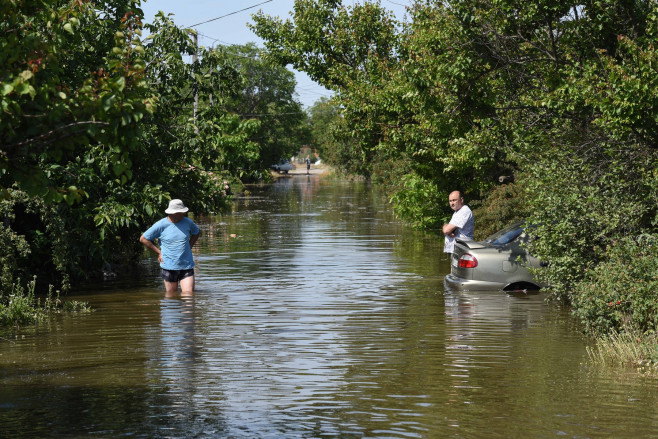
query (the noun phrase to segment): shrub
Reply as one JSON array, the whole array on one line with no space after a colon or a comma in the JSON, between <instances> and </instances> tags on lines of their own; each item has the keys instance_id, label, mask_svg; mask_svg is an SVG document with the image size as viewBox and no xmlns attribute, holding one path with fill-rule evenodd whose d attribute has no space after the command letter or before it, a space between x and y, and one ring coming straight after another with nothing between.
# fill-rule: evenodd
<instances>
[{"instance_id":1,"label":"shrub","mask_svg":"<svg viewBox=\"0 0 658 439\"><path fill-rule=\"evenodd\" d=\"M442 193L433 181L427 180L414 173L410 173L403 176L400 185L391 197L395 212L398 216L404 218L411 223L413 227L421 229L434 228L440 227L445 218L441 217L442 209L440 208L448 205L447 196Z\"/></svg>"},{"instance_id":2,"label":"shrub","mask_svg":"<svg viewBox=\"0 0 658 439\"><path fill-rule=\"evenodd\" d=\"M585 279L587 274L601 263L611 259L607 252L626 237L639 235L647 231L655 230L652 220L656 216L655 180L647 169L654 169L658 155L637 146L614 150L614 145L597 144L587 148L557 148L546 151L546 156L529 167L524 185L530 199L529 206L532 210L531 221L537 226L533 231L534 238L530 244L530 252L550 265L538 272L539 280L550 287L549 294L553 298L570 304L578 292L578 284Z\"/></svg>"},{"instance_id":3,"label":"shrub","mask_svg":"<svg viewBox=\"0 0 658 439\"><path fill-rule=\"evenodd\" d=\"M474 216L476 220L475 240L482 240L515 221L526 219L530 213L527 204L525 193L519 184L514 183L499 186L493 189L479 207L473 211Z\"/></svg>"},{"instance_id":4,"label":"shrub","mask_svg":"<svg viewBox=\"0 0 658 439\"><path fill-rule=\"evenodd\" d=\"M0 218L4 220L0 225L0 246L3 250L0 254L0 298L4 294L10 292L10 286L14 277L17 273L20 262L30 254L30 248L24 236L19 235L8 226L15 218L15 214L12 210L12 203L2 199L0 202Z\"/></svg>"},{"instance_id":5,"label":"shrub","mask_svg":"<svg viewBox=\"0 0 658 439\"><path fill-rule=\"evenodd\" d=\"M13 291L15 278L30 278L37 276L46 284L57 284L59 288L66 288L68 281L68 277L65 272L63 263L67 258L66 252L62 247L62 237L65 233L62 218L54 208L46 206L41 199L28 197L23 191L10 190L11 198L0 201L0 247L4 249L0 257L0 296L7 295Z\"/></svg>"},{"instance_id":6,"label":"shrub","mask_svg":"<svg viewBox=\"0 0 658 439\"><path fill-rule=\"evenodd\" d=\"M0 303L0 325L5 326L12 325L17 326L23 324L33 323L42 317L42 313L39 308L34 306L34 291L36 280L27 284L27 293L22 286L19 279L17 283L12 285L12 291Z\"/></svg>"},{"instance_id":7,"label":"shrub","mask_svg":"<svg viewBox=\"0 0 658 439\"><path fill-rule=\"evenodd\" d=\"M587 331L594 334L599 334L637 330L643 333L656 333L658 326L658 235L643 235L636 238L625 238L608 247L608 259L586 273L584 280L576 286L573 296L573 310L583 323Z\"/></svg>"},{"instance_id":8,"label":"shrub","mask_svg":"<svg viewBox=\"0 0 658 439\"><path fill-rule=\"evenodd\" d=\"M68 312L88 312L91 310L87 302L73 301L62 302L59 297L59 291L54 295L52 286L49 288L48 293L43 302L35 294L37 280L35 276L32 281L23 286L20 278L12 285L9 293L4 295L0 295L0 326L18 326L36 323L47 318L53 313L63 309Z\"/></svg>"}]
</instances>

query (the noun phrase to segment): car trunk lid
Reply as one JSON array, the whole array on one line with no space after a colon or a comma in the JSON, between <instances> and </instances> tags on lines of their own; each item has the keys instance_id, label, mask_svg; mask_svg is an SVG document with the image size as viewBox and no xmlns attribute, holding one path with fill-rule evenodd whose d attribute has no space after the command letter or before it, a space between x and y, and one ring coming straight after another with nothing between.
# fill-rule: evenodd
<instances>
[{"instance_id":1,"label":"car trunk lid","mask_svg":"<svg viewBox=\"0 0 658 439\"><path fill-rule=\"evenodd\" d=\"M470 240L456 239L456 242L461 244L469 249L480 249L488 247L490 247L490 244L485 243L477 241Z\"/></svg>"}]
</instances>

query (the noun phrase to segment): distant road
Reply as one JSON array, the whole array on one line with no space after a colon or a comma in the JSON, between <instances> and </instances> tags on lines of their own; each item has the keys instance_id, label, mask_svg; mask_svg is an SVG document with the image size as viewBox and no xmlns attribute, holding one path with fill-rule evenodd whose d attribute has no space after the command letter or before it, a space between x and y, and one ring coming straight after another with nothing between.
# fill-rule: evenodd
<instances>
[{"instance_id":1,"label":"distant road","mask_svg":"<svg viewBox=\"0 0 658 439\"><path fill-rule=\"evenodd\" d=\"M297 175L306 175L307 171L306 166L303 162L302 164L294 163L293 166L293 170L289 171L288 174L280 174L277 172L273 172L276 176ZM328 165L322 164L316 166L312 164L311 165L309 172L310 175L317 175L330 173L333 170Z\"/></svg>"}]
</instances>

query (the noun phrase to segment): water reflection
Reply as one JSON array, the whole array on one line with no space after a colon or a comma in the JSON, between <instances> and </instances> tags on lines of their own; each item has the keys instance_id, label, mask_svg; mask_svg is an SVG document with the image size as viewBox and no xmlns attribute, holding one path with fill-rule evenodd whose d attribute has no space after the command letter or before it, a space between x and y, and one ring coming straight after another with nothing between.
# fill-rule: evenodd
<instances>
[{"instance_id":1,"label":"water reflection","mask_svg":"<svg viewBox=\"0 0 658 439\"><path fill-rule=\"evenodd\" d=\"M217 434L225 429L223 411L217 402L221 400L221 375L215 375L208 378L206 371L207 354L204 350L203 334L199 330L198 322L200 318L197 308L196 297L182 297L180 298L165 298L159 301L160 307L160 323L150 329L149 340L150 355L147 367L148 374L147 380L152 386L155 393L153 412L149 421L167 436L180 437L181 432L194 436L210 434ZM213 391L207 393L209 386Z\"/></svg>"},{"instance_id":2,"label":"water reflection","mask_svg":"<svg viewBox=\"0 0 658 439\"><path fill-rule=\"evenodd\" d=\"M195 364L198 358L198 344L196 330L194 297L186 297L184 298L166 298L160 301L160 307L159 344L153 344L160 349L151 355L151 359L154 363L151 368L159 373L158 379L170 387L170 392L177 395L193 392L191 386L194 382ZM150 337L152 342L157 337Z\"/></svg>"},{"instance_id":3,"label":"water reflection","mask_svg":"<svg viewBox=\"0 0 658 439\"><path fill-rule=\"evenodd\" d=\"M487 383L505 381L505 376L496 376L505 371L517 360L516 355L517 344L519 340L527 341L528 331L535 325L539 325L547 315L546 305L541 295L533 295L513 296L500 292L482 291L465 292L445 291L446 312L446 335L448 342L446 346L446 371L450 377L450 402L460 404L473 404L473 392L489 387Z\"/></svg>"},{"instance_id":4,"label":"water reflection","mask_svg":"<svg viewBox=\"0 0 658 439\"><path fill-rule=\"evenodd\" d=\"M166 299L157 271L139 287L125 285L89 291L84 298L97 310L93 314L55 319L48 331L26 332L0 340L0 436L12 437L228 437L235 438L396 437L653 437L658 429L656 382L612 372L593 371L586 363L586 341L577 331L568 313L546 306L542 296L513 296L501 293L444 291L443 278L450 268L437 237L411 230L396 221L383 198L364 183L332 182L312 175L279 179L274 185L251 187L249 196L239 199L230 214L198 219L204 234L196 247L197 289L194 298Z\"/></svg>"}]
</instances>

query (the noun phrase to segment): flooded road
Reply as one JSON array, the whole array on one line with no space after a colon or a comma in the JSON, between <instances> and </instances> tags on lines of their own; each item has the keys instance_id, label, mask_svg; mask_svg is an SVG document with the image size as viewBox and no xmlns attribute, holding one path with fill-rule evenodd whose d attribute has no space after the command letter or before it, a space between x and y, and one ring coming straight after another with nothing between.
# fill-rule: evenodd
<instances>
[{"instance_id":1,"label":"flooded road","mask_svg":"<svg viewBox=\"0 0 658 439\"><path fill-rule=\"evenodd\" d=\"M249 195L237 201L231 214L196 219L203 232L196 248L197 292L191 300L165 299L154 258L144 259L148 275L136 282L119 282L91 287L71 299L88 301L95 313L62 316L41 327L0 333L0 437L279 438L527 438L658 437L658 381L628 371L596 368L587 362L586 342L567 313L545 305L542 295L518 296L487 292L456 293L443 290L443 278L450 268L440 239L412 230L395 221L383 198L365 183L335 181L323 176L282 177L273 185L249 188Z\"/></svg>"}]
</instances>

